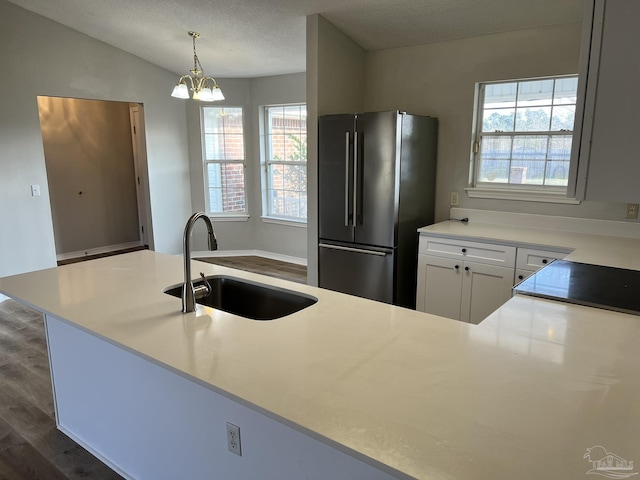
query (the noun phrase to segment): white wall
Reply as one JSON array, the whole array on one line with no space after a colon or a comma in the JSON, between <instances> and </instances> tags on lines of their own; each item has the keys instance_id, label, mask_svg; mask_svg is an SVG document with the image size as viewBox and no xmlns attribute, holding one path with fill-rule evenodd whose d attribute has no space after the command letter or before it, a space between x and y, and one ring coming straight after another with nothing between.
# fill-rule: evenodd
<instances>
[{"instance_id":1,"label":"white wall","mask_svg":"<svg viewBox=\"0 0 640 480\"><path fill-rule=\"evenodd\" d=\"M580 52L581 24L572 24L525 30L432 44L368 52L366 72L366 109L371 111L394 109L439 117L438 164L436 202L436 221L446 220L449 215L449 192L460 191L460 207L466 208L602 219L624 220L625 205L615 203L583 202L579 205L565 205L518 201L492 200L469 198L463 190L468 184L475 82L541 76L577 73Z\"/></svg>"},{"instance_id":2,"label":"white wall","mask_svg":"<svg viewBox=\"0 0 640 480\"><path fill-rule=\"evenodd\" d=\"M186 111L184 102L169 96L176 79L175 75L138 58L52 21L0 0L0 82L4 93L0 99L0 276L13 274L55 266L56 260L51 214L37 104L38 95L139 102L144 104L145 113L150 192L155 250L168 253L180 253L182 230L191 208L187 151ZM40 184L41 197L31 197L30 184Z\"/></svg>"},{"instance_id":3,"label":"white wall","mask_svg":"<svg viewBox=\"0 0 640 480\"><path fill-rule=\"evenodd\" d=\"M317 118L321 115L337 113L355 113L364 111L365 66L366 52L357 44L320 15L309 15L307 19L307 96L308 118L308 210L307 252L308 282L312 286L318 284L317 250L318 238L317 197L318 193L317 178Z\"/></svg>"},{"instance_id":4,"label":"white wall","mask_svg":"<svg viewBox=\"0 0 640 480\"><path fill-rule=\"evenodd\" d=\"M194 211L205 211L205 204L202 156L200 107L204 105L243 107L246 145L246 194L249 217L246 221L232 221L214 220L214 226L220 250L259 250L301 258L307 258L306 227L277 224L265 222L261 219L262 209L261 162L260 158L261 144L259 124L262 106L275 104L298 103L305 103L305 73L294 74L247 79L217 79L225 96L224 101L207 104L189 100L187 110L188 114L189 152L191 171L191 195ZM206 239L204 225L197 225L193 240L194 250L206 250Z\"/></svg>"}]
</instances>

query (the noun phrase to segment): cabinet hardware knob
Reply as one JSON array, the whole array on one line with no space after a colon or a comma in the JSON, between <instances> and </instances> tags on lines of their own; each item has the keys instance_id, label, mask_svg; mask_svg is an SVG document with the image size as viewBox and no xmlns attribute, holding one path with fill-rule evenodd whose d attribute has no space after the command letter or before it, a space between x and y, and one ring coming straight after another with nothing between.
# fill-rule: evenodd
<instances>
[{"instance_id":1,"label":"cabinet hardware knob","mask_svg":"<svg viewBox=\"0 0 640 480\"><path fill-rule=\"evenodd\" d=\"M518 278L520 280L524 279L523 278L523 275L519 275Z\"/></svg>"},{"instance_id":2,"label":"cabinet hardware knob","mask_svg":"<svg viewBox=\"0 0 640 480\"><path fill-rule=\"evenodd\" d=\"M467 265L464 269L466 270L464 271L469 271L470 270L468 266Z\"/></svg>"},{"instance_id":3,"label":"cabinet hardware knob","mask_svg":"<svg viewBox=\"0 0 640 480\"><path fill-rule=\"evenodd\" d=\"M466 253L467 249L466 251L466 248L462 248L462 253Z\"/></svg>"},{"instance_id":4,"label":"cabinet hardware knob","mask_svg":"<svg viewBox=\"0 0 640 480\"><path fill-rule=\"evenodd\" d=\"M455 265L454 267L455 269L459 269L459 265Z\"/></svg>"},{"instance_id":5,"label":"cabinet hardware knob","mask_svg":"<svg viewBox=\"0 0 640 480\"><path fill-rule=\"evenodd\" d=\"M548 260L547 259L543 259L542 262L543 264L547 264L548 262Z\"/></svg>"}]
</instances>

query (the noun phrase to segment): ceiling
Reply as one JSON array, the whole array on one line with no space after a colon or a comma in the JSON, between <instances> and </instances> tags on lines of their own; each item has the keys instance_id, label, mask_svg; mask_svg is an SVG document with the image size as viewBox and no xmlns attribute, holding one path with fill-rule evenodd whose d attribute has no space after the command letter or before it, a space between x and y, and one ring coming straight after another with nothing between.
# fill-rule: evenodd
<instances>
[{"instance_id":1,"label":"ceiling","mask_svg":"<svg viewBox=\"0 0 640 480\"><path fill-rule=\"evenodd\" d=\"M584 0L107 0L9 0L13 3L140 57L178 74L182 74L192 67L191 42L186 31L193 30L202 34L197 44L198 55L207 74L217 77L254 77L305 71L305 46L306 15L319 13L367 50L375 50L436 42L549 25L580 22Z\"/></svg>"}]
</instances>

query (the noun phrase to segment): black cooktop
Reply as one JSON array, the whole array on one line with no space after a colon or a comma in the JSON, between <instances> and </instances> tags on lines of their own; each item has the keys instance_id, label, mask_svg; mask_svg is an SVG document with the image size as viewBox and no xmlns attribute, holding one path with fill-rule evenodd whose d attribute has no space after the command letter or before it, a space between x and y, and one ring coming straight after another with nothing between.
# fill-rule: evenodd
<instances>
[{"instance_id":1,"label":"black cooktop","mask_svg":"<svg viewBox=\"0 0 640 480\"><path fill-rule=\"evenodd\" d=\"M640 271L579 263L561 260L556 260L522 282L513 289L517 293L564 301L577 304L640 315Z\"/></svg>"}]
</instances>

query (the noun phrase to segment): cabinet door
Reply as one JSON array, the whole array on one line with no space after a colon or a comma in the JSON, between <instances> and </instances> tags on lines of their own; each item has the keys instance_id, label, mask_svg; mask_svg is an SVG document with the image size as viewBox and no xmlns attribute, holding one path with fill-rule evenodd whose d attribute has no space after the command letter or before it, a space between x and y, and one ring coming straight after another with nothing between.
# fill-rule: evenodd
<instances>
[{"instance_id":1,"label":"cabinet door","mask_svg":"<svg viewBox=\"0 0 640 480\"><path fill-rule=\"evenodd\" d=\"M418 255L417 310L458 320L460 319L460 303L462 288L462 264L459 260L425 255Z\"/></svg>"},{"instance_id":2,"label":"cabinet door","mask_svg":"<svg viewBox=\"0 0 640 480\"><path fill-rule=\"evenodd\" d=\"M465 262L463 270L463 277L461 297L461 305L460 320L474 324L478 324L499 307L511 298L511 292L514 272L512 268L501 267L470 262Z\"/></svg>"},{"instance_id":3,"label":"cabinet door","mask_svg":"<svg viewBox=\"0 0 640 480\"><path fill-rule=\"evenodd\" d=\"M525 280L527 278L535 273L535 270L520 269L516 269L514 277L514 282L513 284L514 286Z\"/></svg>"},{"instance_id":4,"label":"cabinet door","mask_svg":"<svg viewBox=\"0 0 640 480\"><path fill-rule=\"evenodd\" d=\"M579 169L583 169L588 160L585 199L610 202L637 203L640 199L638 180L640 176L640 163L638 159L637 133L640 128L640 96L638 92L638 78L640 74L640 36L637 29L640 16L640 2L636 0L596 0L588 70Z\"/></svg>"}]
</instances>

